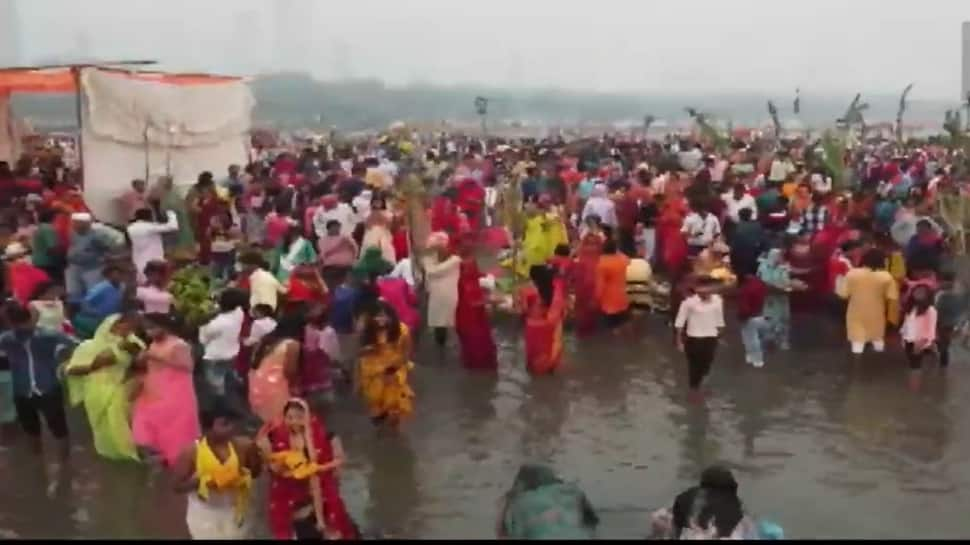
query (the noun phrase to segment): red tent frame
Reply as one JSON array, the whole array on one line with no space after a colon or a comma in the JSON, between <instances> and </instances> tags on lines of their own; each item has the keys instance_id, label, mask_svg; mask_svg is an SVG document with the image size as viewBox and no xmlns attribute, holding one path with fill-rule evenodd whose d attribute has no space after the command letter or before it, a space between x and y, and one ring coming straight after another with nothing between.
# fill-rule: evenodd
<instances>
[{"instance_id":1,"label":"red tent frame","mask_svg":"<svg viewBox=\"0 0 970 545\"><path fill-rule=\"evenodd\" d=\"M82 100L80 77L82 69L91 68L126 76L134 79L181 86L216 84L242 80L240 77L191 73L168 73L156 71L135 71L116 67L121 66L149 66L156 62L143 60L90 64L73 64L27 67L0 68L0 96L21 93L71 93L75 94L76 110L76 118L79 132L77 141L81 179L83 184L83 144L81 135L83 131Z\"/></svg>"}]
</instances>

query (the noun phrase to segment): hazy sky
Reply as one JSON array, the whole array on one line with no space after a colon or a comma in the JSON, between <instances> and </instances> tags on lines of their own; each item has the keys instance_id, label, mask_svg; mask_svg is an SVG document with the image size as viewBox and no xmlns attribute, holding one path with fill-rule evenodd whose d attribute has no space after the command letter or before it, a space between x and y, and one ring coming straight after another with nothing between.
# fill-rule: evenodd
<instances>
[{"instance_id":1,"label":"hazy sky","mask_svg":"<svg viewBox=\"0 0 970 545\"><path fill-rule=\"evenodd\" d=\"M582 0L486 0L474 3L447 0L0 0L19 4L22 56L26 62L78 56L156 58L175 68L251 74L273 66L302 67L322 78L374 76L389 82L481 83L520 87L554 87L601 91L732 92L755 91L790 94L799 86L806 94L897 93L909 82L916 82L913 99L958 99L960 91L961 21L970 20L970 0Z\"/></svg>"}]
</instances>

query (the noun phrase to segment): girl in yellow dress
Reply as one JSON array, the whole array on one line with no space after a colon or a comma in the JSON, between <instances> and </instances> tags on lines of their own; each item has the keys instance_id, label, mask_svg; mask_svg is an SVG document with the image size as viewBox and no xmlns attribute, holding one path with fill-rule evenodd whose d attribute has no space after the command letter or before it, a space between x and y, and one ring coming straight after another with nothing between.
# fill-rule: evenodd
<instances>
[{"instance_id":1,"label":"girl in yellow dress","mask_svg":"<svg viewBox=\"0 0 970 545\"><path fill-rule=\"evenodd\" d=\"M368 406L371 418L377 423L383 423L394 429L398 428L402 420L412 414L414 393L408 382L408 376L414 364L410 361L411 349L410 333L406 325L400 322L392 307L382 300L366 315L360 343L361 352L358 368L358 388Z\"/></svg>"}]
</instances>

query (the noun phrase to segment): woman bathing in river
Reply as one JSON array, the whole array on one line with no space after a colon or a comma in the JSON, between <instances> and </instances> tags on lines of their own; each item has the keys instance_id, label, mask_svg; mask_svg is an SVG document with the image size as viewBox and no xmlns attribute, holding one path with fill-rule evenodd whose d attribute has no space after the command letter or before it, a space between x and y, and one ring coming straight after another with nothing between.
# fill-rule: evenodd
<instances>
[{"instance_id":1,"label":"woman bathing in river","mask_svg":"<svg viewBox=\"0 0 970 545\"><path fill-rule=\"evenodd\" d=\"M270 471L271 479L269 495L269 524L273 538L280 540L339 540L360 538L356 526L347 512L339 491L339 485L335 472L343 462L343 458L335 456L324 423L311 413L304 399L293 398L288 401L282 411L283 420L262 427L256 439L259 450Z\"/></svg>"},{"instance_id":2,"label":"woman bathing in river","mask_svg":"<svg viewBox=\"0 0 970 545\"><path fill-rule=\"evenodd\" d=\"M361 348L357 384L368 407L371 418L375 424L384 424L395 430L413 411L414 393L407 380L414 363L410 362L411 350L411 337L407 326L399 321L393 309L385 301L379 301L365 317L360 344Z\"/></svg>"},{"instance_id":3,"label":"woman bathing in river","mask_svg":"<svg viewBox=\"0 0 970 545\"><path fill-rule=\"evenodd\" d=\"M773 524L765 522L758 524L746 513L738 494L738 485L732 473L724 467L715 465L707 468L701 474L699 485L690 487L675 498L672 508L655 511L651 516L653 539L705 540L718 539L782 539L783 535L780 528Z\"/></svg>"}]
</instances>

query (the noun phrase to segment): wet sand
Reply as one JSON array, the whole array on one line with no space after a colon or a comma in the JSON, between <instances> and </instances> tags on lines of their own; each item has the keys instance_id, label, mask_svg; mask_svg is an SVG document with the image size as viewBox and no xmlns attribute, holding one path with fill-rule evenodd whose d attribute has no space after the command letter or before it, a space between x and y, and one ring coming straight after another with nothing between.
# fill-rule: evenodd
<instances>
[{"instance_id":1,"label":"wet sand","mask_svg":"<svg viewBox=\"0 0 970 545\"><path fill-rule=\"evenodd\" d=\"M501 368L497 376L470 374L461 368L454 337L443 355L424 338L415 373L417 416L400 437L376 433L355 399L342 399L327 417L330 426L342 436L349 459L342 476L342 490L351 513L365 531L379 531L394 537L437 538L493 538L498 502L522 462L551 463L565 478L578 480L601 515L600 537L639 538L649 533L648 511L670 504L674 495L694 482L704 465L720 461L734 468L744 503L753 513L780 523L790 538L956 538L965 536L970 468L963 462L970 453L970 359L965 351L955 351L946 378L930 363L922 393L906 390L906 360L897 345L882 355L868 355L858 371L851 368L840 320L795 315L792 352L769 354L763 370L744 365L737 325L730 325L707 385L711 392L705 409L686 404L686 366L660 317L645 316L633 337L617 339L604 334L579 343L568 334L565 363L558 375L533 379L525 372L520 332L512 320L498 320ZM174 495L165 476L136 465L104 462L95 456L82 415L74 413L72 422L76 440L71 462L57 470L52 454L39 461L26 451L16 430L4 430L0 459L5 491L0 497L0 537L59 538L185 537L184 498ZM260 493L252 510L262 512L267 504Z\"/></svg>"}]
</instances>

